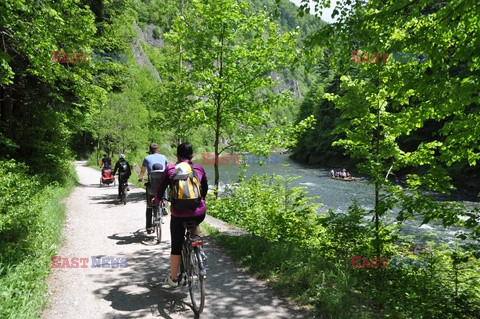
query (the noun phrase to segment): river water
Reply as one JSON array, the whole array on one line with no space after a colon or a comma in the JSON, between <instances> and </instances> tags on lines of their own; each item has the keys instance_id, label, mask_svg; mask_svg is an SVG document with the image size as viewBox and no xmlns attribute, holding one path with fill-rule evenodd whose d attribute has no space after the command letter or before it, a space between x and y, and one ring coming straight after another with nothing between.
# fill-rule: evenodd
<instances>
[{"instance_id":1,"label":"river water","mask_svg":"<svg viewBox=\"0 0 480 319\"><path fill-rule=\"evenodd\" d=\"M246 174L247 178L254 174L260 175L265 174L269 175L274 174L286 177L300 177L292 182L292 187L303 187L310 196L321 196L315 201L323 204L319 211L320 213L331 209L335 212L345 212L354 200L362 207L367 210L374 208L374 186L369 184L367 179L361 177L355 181L344 181L331 179L329 175L329 169L318 167L300 164L291 160L286 153L282 155L270 155L275 157L265 165L259 165L258 162L249 161L252 165L247 166L247 170ZM454 227L445 228L438 223L434 222L422 225L420 220L416 221L408 221L404 223L402 235L411 235L415 237L415 241L425 242L429 233L435 233L438 235L431 237L430 235L428 240L433 240L439 243L452 243L453 236L461 229ZM220 179L220 192L225 186L236 182L241 171L242 165L219 165ZM209 179L209 184L213 184L214 180L214 172L213 165L203 165ZM470 206L479 204L468 200L464 197L455 199Z\"/></svg>"}]
</instances>

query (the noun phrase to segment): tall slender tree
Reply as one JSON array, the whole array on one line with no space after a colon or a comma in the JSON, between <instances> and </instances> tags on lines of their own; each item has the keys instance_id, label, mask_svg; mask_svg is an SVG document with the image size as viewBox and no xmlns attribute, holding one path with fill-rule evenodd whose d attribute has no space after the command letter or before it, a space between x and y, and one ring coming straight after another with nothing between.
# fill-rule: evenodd
<instances>
[{"instance_id":1,"label":"tall slender tree","mask_svg":"<svg viewBox=\"0 0 480 319\"><path fill-rule=\"evenodd\" d=\"M183 42L185 60L191 65L190 81L195 84L196 108L188 114L182 114L193 123L208 125L214 132L215 159L227 149L235 147L242 150L253 149L253 140L259 130L269 130L272 125L269 114L270 107L276 103L286 103L285 94L268 95L265 90L275 85L274 79L270 76L272 72L290 65L295 59L295 35L291 33L281 33L277 25L264 14L253 14L248 12L246 3L231 0L205 1L196 0L191 3L187 12L174 23L171 33L179 40ZM265 151L274 144L274 138L265 138L263 146ZM215 161L215 193L219 182L218 161Z\"/></svg>"}]
</instances>

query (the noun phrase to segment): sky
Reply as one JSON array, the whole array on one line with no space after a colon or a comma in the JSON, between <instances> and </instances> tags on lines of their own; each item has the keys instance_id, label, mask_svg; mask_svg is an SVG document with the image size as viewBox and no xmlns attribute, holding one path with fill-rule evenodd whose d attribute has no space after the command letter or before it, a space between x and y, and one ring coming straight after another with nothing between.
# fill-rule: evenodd
<instances>
[{"instance_id":1,"label":"sky","mask_svg":"<svg viewBox=\"0 0 480 319\"><path fill-rule=\"evenodd\" d=\"M332 0L330 8L329 8L322 10L324 11L322 15L321 16L322 20L327 21L325 22L331 23L335 21L333 19L332 21L331 15L337 1L336 0ZM289 0L297 5L301 4L301 0ZM313 13L313 4L311 8L311 13Z\"/></svg>"}]
</instances>

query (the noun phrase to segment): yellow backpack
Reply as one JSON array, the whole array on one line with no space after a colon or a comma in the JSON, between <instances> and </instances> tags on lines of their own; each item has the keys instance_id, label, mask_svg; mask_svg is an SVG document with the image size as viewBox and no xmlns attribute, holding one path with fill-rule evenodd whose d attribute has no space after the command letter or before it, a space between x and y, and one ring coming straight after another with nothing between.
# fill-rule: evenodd
<instances>
[{"instance_id":1,"label":"yellow backpack","mask_svg":"<svg viewBox=\"0 0 480 319\"><path fill-rule=\"evenodd\" d=\"M175 172L172 179L171 188L171 203L174 208L182 210L195 209L201 203L200 184L197 174L190 164L186 162L181 162L175 165Z\"/></svg>"}]
</instances>

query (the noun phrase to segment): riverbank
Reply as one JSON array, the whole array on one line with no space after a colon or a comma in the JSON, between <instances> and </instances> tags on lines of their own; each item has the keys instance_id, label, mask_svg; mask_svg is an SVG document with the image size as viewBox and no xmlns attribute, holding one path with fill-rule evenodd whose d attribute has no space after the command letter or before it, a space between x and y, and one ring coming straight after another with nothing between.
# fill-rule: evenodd
<instances>
[{"instance_id":1,"label":"riverbank","mask_svg":"<svg viewBox=\"0 0 480 319\"><path fill-rule=\"evenodd\" d=\"M262 177L252 177L248 182L243 182L227 197L217 199L209 198L209 213L225 221L239 226L248 231L249 235L231 236L214 232L210 235L219 241L242 266L267 282L285 297L290 298L310 309L319 318L423 318L427 317L450 318L476 318L480 309L480 287L475 284L480 278L480 270L476 266L480 261L470 252L458 249L450 250L431 241L422 246L411 242L406 238L399 237L394 227L383 225L381 255L377 257L373 246L374 238L370 223L364 222L369 213L356 205L342 214L318 215L303 192L297 188L285 189L285 178ZM415 267L414 260L423 260L422 266ZM382 258L387 261L380 266L376 258ZM402 266L398 266L397 260L402 260Z\"/></svg>"}]
</instances>

